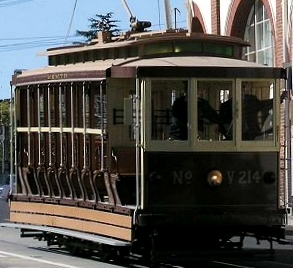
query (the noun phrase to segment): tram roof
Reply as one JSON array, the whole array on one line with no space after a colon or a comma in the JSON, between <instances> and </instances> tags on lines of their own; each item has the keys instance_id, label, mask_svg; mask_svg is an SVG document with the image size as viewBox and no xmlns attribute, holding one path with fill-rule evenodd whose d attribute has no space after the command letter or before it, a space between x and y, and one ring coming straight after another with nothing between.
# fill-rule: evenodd
<instances>
[{"instance_id":1,"label":"tram roof","mask_svg":"<svg viewBox=\"0 0 293 268\"><path fill-rule=\"evenodd\" d=\"M81 81L99 81L110 77L117 78L154 77L229 77L233 78L240 77L284 77L280 68L272 68L239 59L242 56L240 48L248 45L248 43L236 37L232 37L199 33L191 33L184 30L169 30L167 31L149 32L125 34L120 36L115 39L107 37L107 33L99 33L98 38L87 45L82 45L48 49L45 55L49 57L49 65L43 68L32 70L25 70L20 73L13 75L11 84L19 86L33 84L42 84ZM77 56L85 51L92 51L91 56L97 51L102 51L103 57L97 59L93 58L75 62L63 60L72 57ZM135 48L140 48L132 54L119 54L121 47ZM151 47L146 54L147 44L155 47ZM54 62L59 56L63 61ZM165 42L167 45L163 50L160 49ZM227 46L221 47L221 44L228 44L228 48L226 51ZM177 43L178 47L173 44ZM187 47L183 46L188 43ZM171 45L172 50L168 45Z\"/></svg>"},{"instance_id":2,"label":"tram roof","mask_svg":"<svg viewBox=\"0 0 293 268\"><path fill-rule=\"evenodd\" d=\"M20 74L14 75L12 85L19 85L46 83L53 83L77 81L97 81L105 79L109 77L117 78L154 77L232 77L254 77L257 75L264 75L264 77L271 77L284 78L283 68L273 68L252 62L241 60L226 58L203 56L188 56L184 57L167 57L143 59L134 58L99 61L55 66L49 66L34 70L25 70Z\"/></svg>"},{"instance_id":3,"label":"tram roof","mask_svg":"<svg viewBox=\"0 0 293 268\"><path fill-rule=\"evenodd\" d=\"M129 67L136 68L136 76L141 77L207 77L239 78L258 77L285 78L284 68L276 68L270 67L257 63L243 60L219 57L199 56L189 56L185 57L171 57L159 58L141 59L123 64L122 68L114 66L111 69L112 73L111 77L119 76L119 68L123 77L123 68Z\"/></svg>"},{"instance_id":4,"label":"tram roof","mask_svg":"<svg viewBox=\"0 0 293 268\"><path fill-rule=\"evenodd\" d=\"M214 43L222 43L233 44L242 47L249 46L249 43L244 41L240 38L236 37L202 33L192 32L188 32L187 30L179 29L169 29L171 30L159 31L135 32L130 32L122 33L120 36L109 38L106 33L99 32L97 38L93 40L89 43L77 45L67 46L51 48L44 52L39 54L45 56L62 55L70 53L86 51L99 50L110 48L118 48L128 46L133 46L137 44L154 43L162 41L174 41L178 40L189 41L211 41Z\"/></svg>"}]
</instances>

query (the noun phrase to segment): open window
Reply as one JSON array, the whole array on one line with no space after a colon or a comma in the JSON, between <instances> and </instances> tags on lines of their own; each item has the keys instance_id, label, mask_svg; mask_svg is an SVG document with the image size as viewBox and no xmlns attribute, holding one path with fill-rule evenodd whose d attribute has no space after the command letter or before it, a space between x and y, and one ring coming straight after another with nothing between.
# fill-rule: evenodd
<instances>
[{"instance_id":1,"label":"open window","mask_svg":"<svg viewBox=\"0 0 293 268\"><path fill-rule=\"evenodd\" d=\"M274 93L274 85L273 81L242 81L241 88L241 106L242 116L241 120L242 124L241 136L242 140L247 141L272 140L274 139L274 107L273 103Z\"/></svg>"},{"instance_id":2,"label":"open window","mask_svg":"<svg viewBox=\"0 0 293 268\"><path fill-rule=\"evenodd\" d=\"M233 107L234 100L233 99L233 81L221 81L205 80L201 80L197 82L197 118L198 116L197 125L197 140L219 141L223 141L232 140L234 131L233 122L234 118Z\"/></svg>"},{"instance_id":3,"label":"open window","mask_svg":"<svg viewBox=\"0 0 293 268\"><path fill-rule=\"evenodd\" d=\"M152 80L151 85L151 140L188 140L188 127L189 123L188 116L188 81L184 80Z\"/></svg>"}]
</instances>

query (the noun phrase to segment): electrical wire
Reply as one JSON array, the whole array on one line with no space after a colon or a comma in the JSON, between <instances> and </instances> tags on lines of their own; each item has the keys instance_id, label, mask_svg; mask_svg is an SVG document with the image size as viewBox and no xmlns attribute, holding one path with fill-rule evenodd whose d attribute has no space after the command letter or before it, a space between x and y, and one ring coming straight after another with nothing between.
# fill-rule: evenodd
<instances>
[{"instance_id":1,"label":"electrical wire","mask_svg":"<svg viewBox=\"0 0 293 268\"><path fill-rule=\"evenodd\" d=\"M77 3L78 0L75 0L75 2L72 14L69 25L65 39L65 43L66 45L67 41L72 25L73 19L75 14Z\"/></svg>"},{"instance_id":2,"label":"electrical wire","mask_svg":"<svg viewBox=\"0 0 293 268\"><path fill-rule=\"evenodd\" d=\"M12 38L10 39L0 38L0 42L3 44L3 41L10 41L3 45L0 45L0 52L4 52L17 50L21 50L30 48L43 47L62 45L71 44L74 42L81 42L80 38L75 37L73 36L69 36L77 4L77 0L75 0L74 6L72 14L67 32L66 36L52 37L40 37L18 38ZM34 0L0 0L0 7L6 7L14 5L22 4L27 2L36 1ZM69 39L74 39L70 42Z\"/></svg>"},{"instance_id":3,"label":"electrical wire","mask_svg":"<svg viewBox=\"0 0 293 268\"><path fill-rule=\"evenodd\" d=\"M0 8L3 7L7 7L9 6L22 4L27 2L36 1L34 0L0 0Z\"/></svg>"},{"instance_id":4,"label":"electrical wire","mask_svg":"<svg viewBox=\"0 0 293 268\"><path fill-rule=\"evenodd\" d=\"M76 13L77 3L78 0L75 1L72 13L66 36L36 37L18 38L0 38L0 53L9 51L22 50L34 48L52 47L57 46L71 45L75 43L81 43L85 41L79 36L69 36L71 29L75 13ZM20 4L32 1L37 1L35 0L0 0L0 7ZM158 27L161 29L162 24L161 19L160 0L158 0L159 23L157 25L153 25L153 27ZM180 23L182 22L177 22Z\"/></svg>"},{"instance_id":5,"label":"electrical wire","mask_svg":"<svg viewBox=\"0 0 293 268\"><path fill-rule=\"evenodd\" d=\"M19 50L23 50L32 48L36 48L58 46L64 45L64 36L54 36L50 37L41 37L19 38L6 38L0 39L0 44L4 44L0 46L0 53L3 52ZM76 36L68 36L67 39L67 44L71 44L81 42L81 38Z\"/></svg>"},{"instance_id":6,"label":"electrical wire","mask_svg":"<svg viewBox=\"0 0 293 268\"><path fill-rule=\"evenodd\" d=\"M160 4L160 0L158 0L157 3L158 3L157 8L158 6L158 18L159 16L158 20L158 24L160 28L161 31L161 15Z\"/></svg>"}]
</instances>

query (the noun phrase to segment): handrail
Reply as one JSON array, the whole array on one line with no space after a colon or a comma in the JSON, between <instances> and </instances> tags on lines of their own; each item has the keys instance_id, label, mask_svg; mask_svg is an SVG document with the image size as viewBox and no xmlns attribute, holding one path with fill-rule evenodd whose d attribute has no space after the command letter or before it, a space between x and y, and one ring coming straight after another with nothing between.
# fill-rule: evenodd
<instances>
[{"instance_id":1,"label":"handrail","mask_svg":"<svg viewBox=\"0 0 293 268\"><path fill-rule=\"evenodd\" d=\"M73 193L73 188L69 178L68 177L68 173L66 168L62 167L61 166L58 170L58 177L60 184L60 185L62 189L62 197L64 198L68 198L72 199L74 198ZM64 175L65 173L66 183L69 190L69 194L68 195L64 187L63 186L61 177L63 173Z\"/></svg>"},{"instance_id":2,"label":"handrail","mask_svg":"<svg viewBox=\"0 0 293 268\"><path fill-rule=\"evenodd\" d=\"M85 201L93 201L97 202L97 195L93 184L92 175L91 171L87 168L84 168L81 173L81 178L82 186L84 187L85 197L84 195ZM87 176L91 190L93 197L94 198L90 198L90 194L87 190L85 181Z\"/></svg>"},{"instance_id":3,"label":"handrail","mask_svg":"<svg viewBox=\"0 0 293 268\"><path fill-rule=\"evenodd\" d=\"M85 199L85 195L84 190L82 186L80 175L78 168L74 167L72 167L69 173L70 181L73 186L74 199L79 200L83 200ZM77 189L75 187L74 180L74 176L76 176L78 187L79 192L77 192ZM77 195L80 194L80 196Z\"/></svg>"},{"instance_id":4,"label":"handrail","mask_svg":"<svg viewBox=\"0 0 293 268\"><path fill-rule=\"evenodd\" d=\"M61 198L63 195L61 188L60 183L58 179L57 173L54 167L51 166L47 168L47 176L49 180L50 181L52 186L52 181L50 179L51 175L53 175L54 184L57 186L58 192L59 193L55 193L55 190L53 186L52 188L52 196L59 198Z\"/></svg>"},{"instance_id":5,"label":"handrail","mask_svg":"<svg viewBox=\"0 0 293 268\"><path fill-rule=\"evenodd\" d=\"M43 165L39 165L37 168L37 178L42 188L42 195L46 197L51 197L52 195L52 191L51 186L48 180L47 173L45 167ZM44 179L45 185L47 189L47 195L44 191L44 189L41 183L41 173L45 174L44 175Z\"/></svg>"}]
</instances>

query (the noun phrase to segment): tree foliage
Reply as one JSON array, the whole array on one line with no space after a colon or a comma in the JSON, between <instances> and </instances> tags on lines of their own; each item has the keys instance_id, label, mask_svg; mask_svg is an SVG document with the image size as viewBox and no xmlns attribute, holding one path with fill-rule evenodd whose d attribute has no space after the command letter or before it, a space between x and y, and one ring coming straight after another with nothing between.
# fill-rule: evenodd
<instances>
[{"instance_id":1,"label":"tree foliage","mask_svg":"<svg viewBox=\"0 0 293 268\"><path fill-rule=\"evenodd\" d=\"M89 26L90 30L86 31L77 30L76 33L78 36L82 36L85 37L87 42L91 41L91 40L96 38L98 32L103 32L110 33L111 36L115 36L119 34L120 30L117 25L116 23L120 22L118 21L113 19L113 14L114 13L110 12L104 15L102 14L96 14L94 18L90 18L87 20L91 23L90 24Z\"/></svg>"},{"instance_id":2,"label":"tree foliage","mask_svg":"<svg viewBox=\"0 0 293 268\"><path fill-rule=\"evenodd\" d=\"M9 102L4 100L0 104L0 125L9 125L10 123L10 104Z\"/></svg>"}]
</instances>

